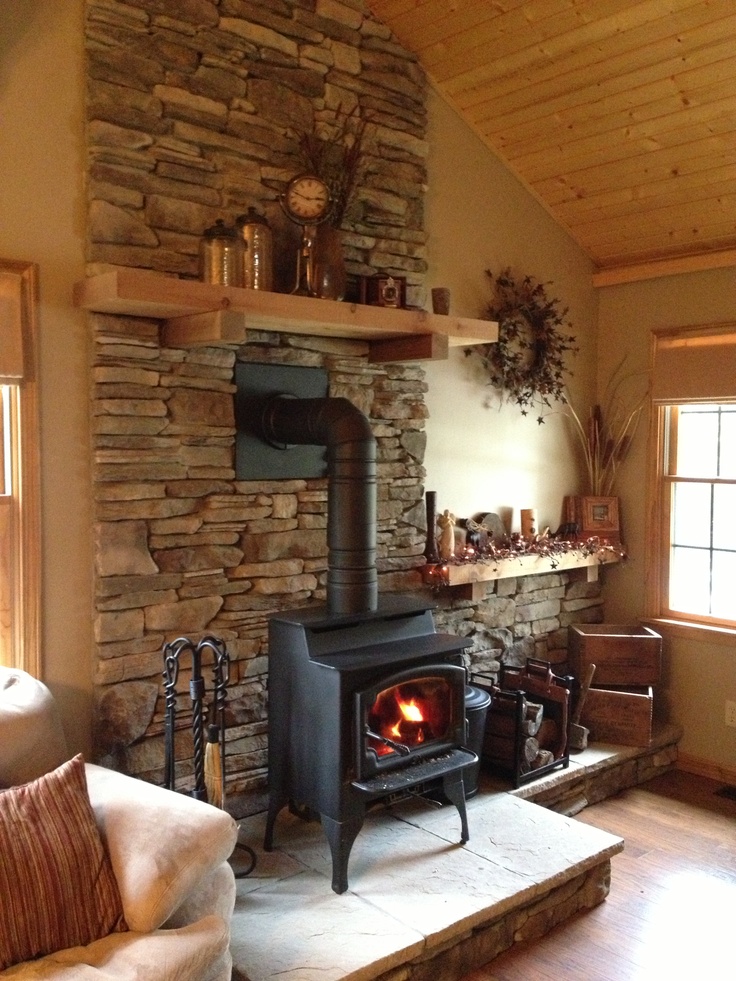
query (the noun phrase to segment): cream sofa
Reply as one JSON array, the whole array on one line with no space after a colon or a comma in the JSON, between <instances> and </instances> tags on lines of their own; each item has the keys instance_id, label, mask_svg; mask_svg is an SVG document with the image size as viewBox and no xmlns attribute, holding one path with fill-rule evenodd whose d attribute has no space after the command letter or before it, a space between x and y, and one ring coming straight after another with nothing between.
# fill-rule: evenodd
<instances>
[{"instance_id":1,"label":"cream sofa","mask_svg":"<svg viewBox=\"0 0 736 981\"><path fill-rule=\"evenodd\" d=\"M84 946L68 948L0 970L2 981L167 981L229 981L231 975L230 924L235 898L235 879L227 860L235 845L238 827L229 815L215 807L93 764L85 764L87 787L95 821L110 858L128 931L111 933ZM69 757L52 695L44 685L23 672L0 668L0 787L17 787L50 772Z\"/></svg>"}]
</instances>

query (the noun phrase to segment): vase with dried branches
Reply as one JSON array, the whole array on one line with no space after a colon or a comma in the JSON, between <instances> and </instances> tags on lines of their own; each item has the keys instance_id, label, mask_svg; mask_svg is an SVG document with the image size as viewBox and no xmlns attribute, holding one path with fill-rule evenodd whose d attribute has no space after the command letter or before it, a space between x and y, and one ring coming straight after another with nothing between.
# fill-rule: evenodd
<instances>
[{"instance_id":1,"label":"vase with dried branches","mask_svg":"<svg viewBox=\"0 0 736 981\"><path fill-rule=\"evenodd\" d=\"M341 229L348 219L358 185L363 175L365 159L364 149L367 121L360 117L357 106L347 113L339 106L333 124L322 123L320 127L300 133L298 140L299 152L305 169L324 180L330 189L331 207L328 219L317 227L314 238L311 277L315 294L323 298L344 299L348 279L343 254Z\"/></svg>"},{"instance_id":2,"label":"vase with dried branches","mask_svg":"<svg viewBox=\"0 0 736 981\"><path fill-rule=\"evenodd\" d=\"M586 419L577 412L567 396L565 413L570 420L583 453L589 495L605 497L612 495L619 469L628 455L647 400L648 388L642 393L626 396L624 391L635 376L623 373L625 358L617 367L607 385L602 402L593 405Z\"/></svg>"},{"instance_id":3,"label":"vase with dried branches","mask_svg":"<svg viewBox=\"0 0 736 981\"><path fill-rule=\"evenodd\" d=\"M309 171L324 180L330 188L332 203L329 220L333 226L341 228L346 219L365 166L364 146L368 121L360 117L357 105L349 113L338 107L333 124L323 123L309 131L300 132L298 140L299 150L303 165Z\"/></svg>"}]
</instances>

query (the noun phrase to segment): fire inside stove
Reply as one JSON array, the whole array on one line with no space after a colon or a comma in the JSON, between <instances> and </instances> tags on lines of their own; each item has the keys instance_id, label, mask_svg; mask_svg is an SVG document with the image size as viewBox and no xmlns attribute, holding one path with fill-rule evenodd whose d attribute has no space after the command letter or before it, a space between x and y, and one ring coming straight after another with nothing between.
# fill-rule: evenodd
<instances>
[{"instance_id":1,"label":"fire inside stove","mask_svg":"<svg viewBox=\"0 0 736 981\"><path fill-rule=\"evenodd\" d=\"M412 668L402 672L396 672L371 686L356 692L356 721L359 728L355 745L357 750L356 771L360 779L406 766L416 761L439 755L451 748L465 745L465 726L464 697L466 677L464 668L458 665L436 664L430 667Z\"/></svg>"},{"instance_id":2,"label":"fire inside stove","mask_svg":"<svg viewBox=\"0 0 736 981\"><path fill-rule=\"evenodd\" d=\"M424 679L394 685L379 692L373 705L368 711L367 720L368 746L380 757L392 754L407 755L415 748L432 741L449 739L451 733L453 701L447 679L439 677L429 677Z\"/></svg>"}]
</instances>

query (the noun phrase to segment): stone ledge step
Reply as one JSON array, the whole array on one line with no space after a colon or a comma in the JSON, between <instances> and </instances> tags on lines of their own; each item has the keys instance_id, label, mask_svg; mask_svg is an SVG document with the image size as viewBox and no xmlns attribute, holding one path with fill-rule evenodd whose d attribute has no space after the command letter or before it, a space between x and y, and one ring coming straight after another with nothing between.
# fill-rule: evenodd
<instances>
[{"instance_id":1,"label":"stone ledge step","mask_svg":"<svg viewBox=\"0 0 736 981\"><path fill-rule=\"evenodd\" d=\"M574 815L586 807L599 802L629 787L638 785L673 767L677 759L677 746L682 734L681 728L669 723L654 728L649 746L632 747L592 742L584 752L571 754L568 768L556 770L520 788L510 789L498 777L490 776L486 777L489 788L500 789L505 786L511 794L567 815Z\"/></svg>"}]
</instances>

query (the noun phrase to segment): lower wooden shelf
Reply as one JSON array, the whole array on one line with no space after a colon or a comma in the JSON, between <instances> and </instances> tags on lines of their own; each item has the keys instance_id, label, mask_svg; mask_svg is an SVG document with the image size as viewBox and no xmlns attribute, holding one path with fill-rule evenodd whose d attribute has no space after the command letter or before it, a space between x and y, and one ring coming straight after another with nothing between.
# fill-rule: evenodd
<instances>
[{"instance_id":1,"label":"lower wooden shelf","mask_svg":"<svg viewBox=\"0 0 736 981\"><path fill-rule=\"evenodd\" d=\"M485 583L499 579L581 569L587 570L587 580L591 582L597 581L600 566L619 563L623 558L622 550L602 547L591 553L573 550L552 556L531 554L497 559L487 559L469 562L428 564L423 567L423 579L428 585L458 588L458 598L481 600L485 595Z\"/></svg>"}]
</instances>

